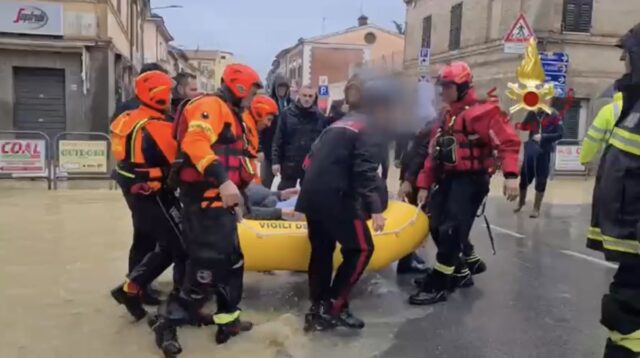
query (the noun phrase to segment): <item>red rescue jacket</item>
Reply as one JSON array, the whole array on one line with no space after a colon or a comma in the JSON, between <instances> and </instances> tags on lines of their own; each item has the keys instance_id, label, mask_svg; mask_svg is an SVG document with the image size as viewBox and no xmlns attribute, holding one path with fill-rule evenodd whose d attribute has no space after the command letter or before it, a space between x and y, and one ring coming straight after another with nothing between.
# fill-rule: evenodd
<instances>
[{"instance_id":1,"label":"red rescue jacket","mask_svg":"<svg viewBox=\"0 0 640 358\"><path fill-rule=\"evenodd\" d=\"M432 154L428 156L418 177L416 184L419 188L428 189L434 184L439 175L450 172L480 172L485 171L489 175L493 174L497 159L499 160L503 173L517 176L519 172L518 160L521 142L507 115L499 107L496 99L491 98L485 102L478 100L473 87L462 101L451 104L451 108L444 113L441 124L432 129L430 145L430 154L434 153L437 138L442 135L450 135L456 138L455 155L456 163L452 165L440 163Z\"/></svg>"}]
</instances>

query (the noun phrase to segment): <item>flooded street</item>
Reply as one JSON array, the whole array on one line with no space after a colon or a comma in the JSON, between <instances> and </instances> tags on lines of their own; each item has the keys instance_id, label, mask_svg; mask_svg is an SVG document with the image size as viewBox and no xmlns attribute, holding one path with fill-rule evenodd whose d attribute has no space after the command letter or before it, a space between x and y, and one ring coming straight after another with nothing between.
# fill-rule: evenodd
<instances>
[{"instance_id":1,"label":"flooded street","mask_svg":"<svg viewBox=\"0 0 640 358\"><path fill-rule=\"evenodd\" d=\"M584 249L584 233L588 220L589 207L581 198L590 196L590 182L563 182L558 180L551 183L553 202L545 207L541 218L536 222L524 214L514 216L509 205L497 197L490 199L489 210L499 254L492 256L483 221L477 221L472 235L480 253L487 261L490 271L476 278L476 287L455 293L446 303L426 308L409 306L405 301L411 289L410 277L397 278L393 268L366 275L354 294L353 311L365 319L367 326L361 333L337 332L307 335L302 332L303 313L308 308L306 274L279 272L274 275L247 273L245 281L244 316L258 324L256 329L221 347L213 343L213 328L183 328L180 333L185 353L180 357L467 357L471 358L492 357L600 357L606 334L598 324L600 299L614 272L599 256ZM110 289L123 280L131 237L130 215L119 192L107 190L103 183L90 183L98 189L66 189L47 191L41 182L0 182L0 303L0 320L4 328L0 340L4 357L46 358L51 357L159 357L146 322L133 324L122 306L116 305L108 294ZM158 282L160 290L169 291L170 277L166 274ZM571 199L570 204L558 204L558 197L563 191Z\"/></svg>"}]
</instances>

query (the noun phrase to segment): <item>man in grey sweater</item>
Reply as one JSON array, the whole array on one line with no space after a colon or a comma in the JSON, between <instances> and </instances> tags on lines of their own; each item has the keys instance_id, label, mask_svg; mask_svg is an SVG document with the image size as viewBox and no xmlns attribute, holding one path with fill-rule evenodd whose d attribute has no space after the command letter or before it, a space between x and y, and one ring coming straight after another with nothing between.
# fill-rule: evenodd
<instances>
[{"instance_id":1,"label":"man in grey sweater","mask_svg":"<svg viewBox=\"0 0 640 358\"><path fill-rule=\"evenodd\" d=\"M291 221L302 220L305 218L300 214L295 212L292 207L291 209L277 207L278 203L288 200L298 195L300 189L294 188L288 189L281 191L271 191L260 184L251 183L246 190L246 195L248 207L245 214L243 215L244 219L255 220L284 220Z\"/></svg>"}]
</instances>

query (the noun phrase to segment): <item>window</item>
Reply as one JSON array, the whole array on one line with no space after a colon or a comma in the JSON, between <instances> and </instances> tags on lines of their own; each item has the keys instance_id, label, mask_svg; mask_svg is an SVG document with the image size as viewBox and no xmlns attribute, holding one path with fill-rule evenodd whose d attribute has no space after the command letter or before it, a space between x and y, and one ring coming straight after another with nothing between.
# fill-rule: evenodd
<instances>
[{"instance_id":1,"label":"window","mask_svg":"<svg viewBox=\"0 0 640 358\"><path fill-rule=\"evenodd\" d=\"M297 71L297 77L298 79L302 79L302 65L299 65Z\"/></svg>"},{"instance_id":2,"label":"window","mask_svg":"<svg viewBox=\"0 0 640 358\"><path fill-rule=\"evenodd\" d=\"M422 39L421 44L422 44L421 48L430 48L431 46L431 42L432 20L432 16L430 15L431 16L424 17L422 23Z\"/></svg>"},{"instance_id":3,"label":"window","mask_svg":"<svg viewBox=\"0 0 640 358\"><path fill-rule=\"evenodd\" d=\"M589 33L591 29L593 6L593 0L564 0L563 17L563 31L572 32Z\"/></svg>"},{"instance_id":4,"label":"window","mask_svg":"<svg viewBox=\"0 0 640 358\"><path fill-rule=\"evenodd\" d=\"M462 16L463 4L461 3L454 5L451 9L451 23L449 45L449 50L455 50L460 49L461 39Z\"/></svg>"}]
</instances>

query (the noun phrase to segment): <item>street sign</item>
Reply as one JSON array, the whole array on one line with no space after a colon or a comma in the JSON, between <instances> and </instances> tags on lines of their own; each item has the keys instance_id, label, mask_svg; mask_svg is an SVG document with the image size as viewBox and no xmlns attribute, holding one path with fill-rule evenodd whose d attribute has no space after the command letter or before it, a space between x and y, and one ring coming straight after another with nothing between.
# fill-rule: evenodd
<instances>
[{"instance_id":1,"label":"street sign","mask_svg":"<svg viewBox=\"0 0 640 358\"><path fill-rule=\"evenodd\" d=\"M540 52L539 54L545 74L545 81L554 83L555 97L561 98L566 96L567 88L566 88L569 63L569 54L562 52Z\"/></svg>"},{"instance_id":2,"label":"street sign","mask_svg":"<svg viewBox=\"0 0 640 358\"><path fill-rule=\"evenodd\" d=\"M430 64L430 48L421 48L418 60L418 65L421 66L429 66Z\"/></svg>"},{"instance_id":3,"label":"street sign","mask_svg":"<svg viewBox=\"0 0 640 358\"><path fill-rule=\"evenodd\" d=\"M320 97L324 97L329 96L329 86L327 85L320 85L318 89L318 93Z\"/></svg>"},{"instance_id":4,"label":"street sign","mask_svg":"<svg viewBox=\"0 0 640 358\"><path fill-rule=\"evenodd\" d=\"M327 86L329 84L328 77L329 76L319 76L319 86Z\"/></svg>"},{"instance_id":5,"label":"street sign","mask_svg":"<svg viewBox=\"0 0 640 358\"><path fill-rule=\"evenodd\" d=\"M503 39L504 45L504 52L507 53L522 54L524 53L528 43L531 38L536 37L524 14L520 14L511 27L510 30Z\"/></svg>"},{"instance_id":6,"label":"street sign","mask_svg":"<svg viewBox=\"0 0 640 358\"><path fill-rule=\"evenodd\" d=\"M418 82L429 82L428 77L428 75L424 74L419 74L418 78Z\"/></svg>"}]
</instances>

